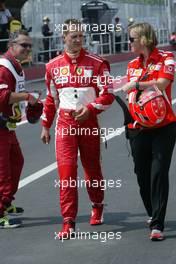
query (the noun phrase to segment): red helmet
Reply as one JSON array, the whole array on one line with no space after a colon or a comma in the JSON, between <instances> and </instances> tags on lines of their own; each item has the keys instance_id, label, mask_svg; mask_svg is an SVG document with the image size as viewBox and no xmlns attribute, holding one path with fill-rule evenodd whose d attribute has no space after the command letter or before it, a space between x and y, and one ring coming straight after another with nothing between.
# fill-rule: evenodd
<instances>
[{"instance_id":1,"label":"red helmet","mask_svg":"<svg viewBox=\"0 0 176 264\"><path fill-rule=\"evenodd\" d=\"M43 108L43 103L40 101L39 101L34 105L30 105L29 102L26 108L26 117L29 123L34 124L38 122L42 114Z\"/></svg>"},{"instance_id":2,"label":"red helmet","mask_svg":"<svg viewBox=\"0 0 176 264\"><path fill-rule=\"evenodd\" d=\"M163 96L161 92L157 87L153 86L148 88L143 91L138 91L136 90L130 94L130 98L129 105L130 114L132 115L133 119L143 126L148 127L153 127L162 122L164 119L166 115L166 104Z\"/></svg>"}]
</instances>

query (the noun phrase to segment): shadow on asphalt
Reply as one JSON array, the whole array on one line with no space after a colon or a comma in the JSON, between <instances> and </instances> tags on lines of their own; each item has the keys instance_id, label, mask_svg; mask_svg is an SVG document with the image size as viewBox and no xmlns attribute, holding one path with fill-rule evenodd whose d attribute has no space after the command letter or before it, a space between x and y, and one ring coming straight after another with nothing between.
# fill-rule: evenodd
<instances>
[{"instance_id":1,"label":"shadow on asphalt","mask_svg":"<svg viewBox=\"0 0 176 264\"><path fill-rule=\"evenodd\" d=\"M104 214L104 225L101 225L101 229L110 231L111 230L110 226L117 226L118 231L120 226L120 231L125 232L136 230L144 229L146 226L145 222L146 216L147 215L143 213L139 214L132 214L128 212L119 213L117 212L110 212ZM32 227L36 226L55 225L62 224L62 217L50 216L46 217L23 217L19 219L21 219L23 223L22 227ZM82 216L78 216L76 222L77 224L88 223L90 216L91 215L84 215ZM176 222L174 221L166 221L166 227L167 231L176 231ZM176 235L168 235L167 237L169 238L176 237ZM115 231L114 229L111 231Z\"/></svg>"},{"instance_id":2,"label":"shadow on asphalt","mask_svg":"<svg viewBox=\"0 0 176 264\"><path fill-rule=\"evenodd\" d=\"M24 224L21 226L26 227L41 226L45 225L49 225L62 224L62 217L50 216L46 217L22 217L20 218ZM113 212L115 213L110 212L112 213L105 213L104 216L104 225L102 225L100 226L104 227L108 225L115 225L119 226L120 225L125 225L126 227L127 222L123 222L126 221L130 216L130 219L133 215L128 212L121 213ZM76 222L78 224L84 223L88 223L90 216L91 215L85 215L81 216L78 216Z\"/></svg>"}]
</instances>

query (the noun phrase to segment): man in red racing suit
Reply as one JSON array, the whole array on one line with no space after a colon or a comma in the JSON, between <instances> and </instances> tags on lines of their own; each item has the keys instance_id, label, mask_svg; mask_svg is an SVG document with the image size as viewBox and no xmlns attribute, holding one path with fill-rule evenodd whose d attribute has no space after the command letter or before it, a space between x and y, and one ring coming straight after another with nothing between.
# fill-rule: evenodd
<instances>
[{"instance_id":1,"label":"man in red racing suit","mask_svg":"<svg viewBox=\"0 0 176 264\"><path fill-rule=\"evenodd\" d=\"M31 50L31 40L26 31L19 31L19 33L12 34L9 43L9 49L0 60L0 228L12 228L20 226L20 222L15 219L9 219L5 214L20 215L24 210L20 207L15 207L11 203L17 190L21 172L23 167L24 159L15 133L16 123L21 121L23 110L25 110L25 101L29 101L31 104L35 104L36 100L33 96L24 90L24 74L20 64L18 61L26 58Z\"/></svg>"},{"instance_id":2,"label":"man in red racing suit","mask_svg":"<svg viewBox=\"0 0 176 264\"><path fill-rule=\"evenodd\" d=\"M103 206L102 202L104 197L104 193L99 183L103 179L100 164L100 142L99 127L97 119L97 115L108 108L112 104L114 97L103 83L105 83L109 74L109 63L98 56L88 53L82 48L83 32L77 28L75 31L70 29L73 24L80 25L80 22L76 20L68 20L64 23L70 26L69 30L64 34L64 38L66 46L64 53L49 62L46 66L46 81L48 92L44 108L43 117L43 128L41 137L45 143L49 143L50 137L49 130L52 124L58 105L59 104L58 114L56 124L56 156L58 171L60 178L60 195L61 213L64 219L63 228L58 234L59 239L65 238L69 238L71 230L74 230L78 206L78 201L77 184L70 186L73 182L77 183L77 158L79 149L81 161L84 169L86 186L91 201L93 205L92 214L89 224L96 225L102 223ZM93 186L96 180L97 184Z\"/></svg>"}]
</instances>

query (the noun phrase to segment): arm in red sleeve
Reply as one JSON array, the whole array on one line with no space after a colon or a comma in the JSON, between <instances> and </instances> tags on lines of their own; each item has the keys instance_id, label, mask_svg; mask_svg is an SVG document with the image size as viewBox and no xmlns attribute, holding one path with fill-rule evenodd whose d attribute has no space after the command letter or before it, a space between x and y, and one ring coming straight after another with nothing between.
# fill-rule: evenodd
<instances>
[{"instance_id":1,"label":"arm in red sleeve","mask_svg":"<svg viewBox=\"0 0 176 264\"><path fill-rule=\"evenodd\" d=\"M49 128L51 127L55 116L56 110L54 100L52 96L51 95L47 95L46 100L44 106L42 117L42 125L45 127Z\"/></svg>"},{"instance_id":2,"label":"arm in red sleeve","mask_svg":"<svg viewBox=\"0 0 176 264\"><path fill-rule=\"evenodd\" d=\"M0 112L5 112L9 106L9 98L11 91L12 86L9 80L11 79L9 75L9 74L8 70L4 67L2 67L4 66L0 67Z\"/></svg>"},{"instance_id":3,"label":"arm in red sleeve","mask_svg":"<svg viewBox=\"0 0 176 264\"><path fill-rule=\"evenodd\" d=\"M165 56L161 69L160 69L158 78L163 78L173 81L174 79L175 67L174 54L171 52L166 52L167 56Z\"/></svg>"},{"instance_id":4,"label":"arm in red sleeve","mask_svg":"<svg viewBox=\"0 0 176 264\"><path fill-rule=\"evenodd\" d=\"M95 115L99 114L103 111L109 108L110 106L113 102L115 98L115 97L111 88L112 87L108 85L109 83L109 75L110 77L109 68L109 64L108 62L104 62L100 65L99 74L97 77L97 90L99 89L98 93L98 97L91 103L87 105L87 107L91 113L91 114Z\"/></svg>"},{"instance_id":5,"label":"arm in red sleeve","mask_svg":"<svg viewBox=\"0 0 176 264\"><path fill-rule=\"evenodd\" d=\"M55 116L56 110L55 99L52 90L53 89L55 88L52 81L50 73L48 69L46 69L46 75L45 75L47 90L47 95L46 100L44 106L42 117L42 125L47 128L49 128L51 127Z\"/></svg>"},{"instance_id":6,"label":"arm in red sleeve","mask_svg":"<svg viewBox=\"0 0 176 264\"><path fill-rule=\"evenodd\" d=\"M5 112L6 109L8 105L10 94L11 92L7 89L0 88L0 112ZM0 86L0 87L4 87L2 86L1 86L2 84L0 79Z\"/></svg>"}]
</instances>

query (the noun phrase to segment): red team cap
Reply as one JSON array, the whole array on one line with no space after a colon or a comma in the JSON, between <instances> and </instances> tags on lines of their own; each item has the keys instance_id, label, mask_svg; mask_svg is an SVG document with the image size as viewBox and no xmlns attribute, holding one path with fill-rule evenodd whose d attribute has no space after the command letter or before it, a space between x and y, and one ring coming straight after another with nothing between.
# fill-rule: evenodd
<instances>
[{"instance_id":1,"label":"red team cap","mask_svg":"<svg viewBox=\"0 0 176 264\"><path fill-rule=\"evenodd\" d=\"M43 110L43 103L40 101L39 101L34 105L32 105L28 103L27 107L26 108L26 117L29 123L34 124L38 122L42 114Z\"/></svg>"}]
</instances>

